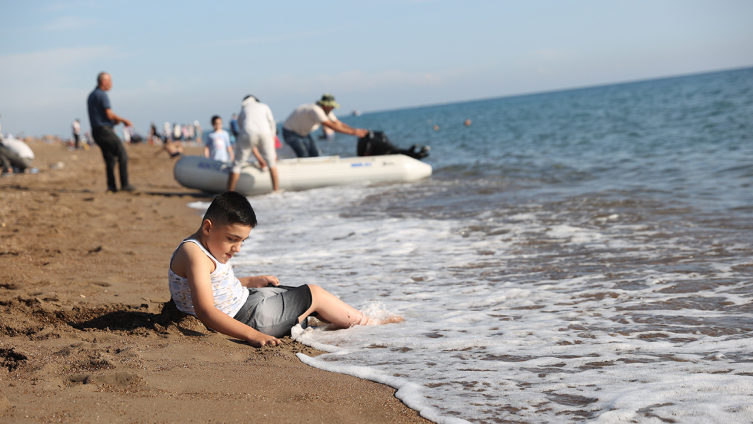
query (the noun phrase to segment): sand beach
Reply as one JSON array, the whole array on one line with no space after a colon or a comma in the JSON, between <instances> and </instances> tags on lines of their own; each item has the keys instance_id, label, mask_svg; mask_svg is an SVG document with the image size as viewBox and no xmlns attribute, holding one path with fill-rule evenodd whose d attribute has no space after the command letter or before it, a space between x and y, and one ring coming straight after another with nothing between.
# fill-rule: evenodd
<instances>
[{"instance_id":1,"label":"sand beach","mask_svg":"<svg viewBox=\"0 0 753 424\"><path fill-rule=\"evenodd\" d=\"M164 152L155 157L156 146L128 145L130 179L139 192L106 194L104 166L99 149L69 151L61 144L29 142L36 155L34 163L40 173L0 177L0 397L0 423L95 422L126 423L139 422L229 422L394 423L427 422L394 397L394 389L376 383L307 367L296 358L297 351L316 356L319 352L288 339L283 347L258 349L207 329L195 318L184 316L170 307L166 276L169 257L182 238L196 230L201 217L185 205L198 195L177 185L172 176L173 161ZM187 148L187 154L199 154L199 148Z\"/></svg>"}]
</instances>

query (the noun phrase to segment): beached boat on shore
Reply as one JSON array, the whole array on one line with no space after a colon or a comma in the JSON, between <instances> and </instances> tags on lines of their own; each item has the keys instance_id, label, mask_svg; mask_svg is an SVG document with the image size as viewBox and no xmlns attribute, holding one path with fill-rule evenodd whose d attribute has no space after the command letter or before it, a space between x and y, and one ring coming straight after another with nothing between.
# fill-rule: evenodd
<instances>
[{"instance_id":1,"label":"beached boat on shore","mask_svg":"<svg viewBox=\"0 0 753 424\"><path fill-rule=\"evenodd\" d=\"M277 165L280 188L289 191L295 191L323 187L368 182L408 182L417 181L432 175L432 166L402 154L390 155L342 158L338 156L287 159L279 160ZM199 156L184 156L176 164L174 170L175 179L183 186L212 193L217 193L225 191L231 164L204 158ZM261 170L256 163L248 163L242 168L236 191L245 195L265 194L272 191L271 180L268 169Z\"/></svg>"}]
</instances>

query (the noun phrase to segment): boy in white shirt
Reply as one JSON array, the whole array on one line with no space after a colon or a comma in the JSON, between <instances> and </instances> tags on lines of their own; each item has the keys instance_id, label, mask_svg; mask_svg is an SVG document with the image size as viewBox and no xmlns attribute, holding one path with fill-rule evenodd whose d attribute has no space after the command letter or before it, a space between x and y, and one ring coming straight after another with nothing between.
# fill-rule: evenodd
<instances>
[{"instance_id":1,"label":"boy in white shirt","mask_svg":"<svg viewBox=\"0 0 753 424\"><path fill-rule=\"evenodd\" d=\"M222 129L222 119L216 115L211 120L214 130L214 131L208 134L207 133L204 150L204 155L206 158L225 162L232 162L234 159L234 153L231 146L228 132Z\"/></svg>"}]
</instances>

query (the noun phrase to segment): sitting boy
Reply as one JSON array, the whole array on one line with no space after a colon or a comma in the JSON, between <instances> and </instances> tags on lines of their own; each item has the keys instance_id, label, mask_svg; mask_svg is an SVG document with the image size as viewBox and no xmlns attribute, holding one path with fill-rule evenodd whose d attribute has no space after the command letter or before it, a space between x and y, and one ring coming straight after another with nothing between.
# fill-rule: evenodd
<instances>
[{"instance_id":1,"label":"sitting boy","mask_svg":"<svg viewBox=\"0 0 753 424\"><path fill-rule=\"evenodd\" d=\"M236 278L228 261L240 250L241 244L257 224L255 213L245 197L235 192L225 192L215 198L206 212L198 231L184 240L172 255L168 274L171 295L179 311L195 316L208 327L233 337L244 340L257 347L268 345L276 346L282 343L278 338L289 334L292 327L299 323L306 328L306 318L316 312L319 318L341 328L346 328L356 325L374 325L401 322L404 318L395 316L382 320L370 318L317 285L305 285L298 287L280 286L277 278L273 276L261 276Z\"/></svg>"}]
</instances>

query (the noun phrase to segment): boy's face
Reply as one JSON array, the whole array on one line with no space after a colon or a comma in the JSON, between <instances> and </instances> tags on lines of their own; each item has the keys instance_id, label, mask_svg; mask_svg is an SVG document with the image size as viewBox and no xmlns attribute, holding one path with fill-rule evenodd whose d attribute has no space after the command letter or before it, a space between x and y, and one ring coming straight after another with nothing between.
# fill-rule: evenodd
<instances>
[{"instance_id":1,"label":"boy's face","mask_svg":"<svg viewBox=\"0 0 753 424\"><path fill-rule=\"evenodd\" d=\"M218 130L222 129L222 121L221 119L217 119L213 121L213 127L215 131L220 131Z\"/></svg>"},{"instance_id":2,"label":"boy's face","mask_svg":"<svg viewBox=\"0 0 753 424\"><path fill-rule=\"evenodd\" d=\"M210 220L206 219L202 225L202 230L206 238L207 247L212 255L221 263L225 264L236 254L240 251L242 242L247 239L252 228L251 226L239 224L234 224L214 225Z\"/></svg>"}]
</instances>

